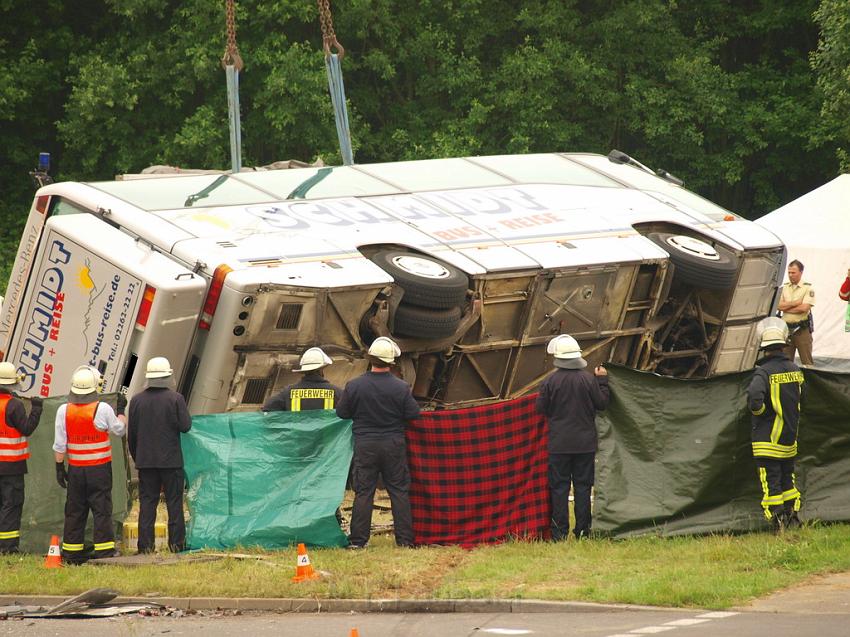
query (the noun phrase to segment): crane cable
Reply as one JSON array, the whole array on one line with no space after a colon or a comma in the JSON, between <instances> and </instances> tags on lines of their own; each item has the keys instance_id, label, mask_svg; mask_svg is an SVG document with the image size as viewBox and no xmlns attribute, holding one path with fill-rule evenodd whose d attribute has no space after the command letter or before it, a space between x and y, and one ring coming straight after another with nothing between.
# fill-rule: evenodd
<instances>
[{"instance_id":1,"label":"crane cable","mask_svg":"<svg viewBox=\"0 0 850 637\"><path fill-rule=\"evenodd\" d=\"M353 165L353 151L350 134L349 123L341 65L341 61L345 54L344 48L337 40L333 25L333 20L330 5L330 0L317 0L323 40L323 48L325 56L325 63L340 149L341 154L344 165ZM338 52L333 52L334 48Z\"/></svg>"},{"instance_id":2,"label":"crane cable","mask_svg":"<svg viewBox=\"0 0 850 637\"><path fill-rule=\"evenodd\" d=\"M226 18L227 44L221 62L226 74L231 156L231 173L240 173L242 156L241 151L241 128L239 98L239 73L243 67L243 61L239 53L236 36L235 0L226 0Z\"/></svg>"}]
</instances>

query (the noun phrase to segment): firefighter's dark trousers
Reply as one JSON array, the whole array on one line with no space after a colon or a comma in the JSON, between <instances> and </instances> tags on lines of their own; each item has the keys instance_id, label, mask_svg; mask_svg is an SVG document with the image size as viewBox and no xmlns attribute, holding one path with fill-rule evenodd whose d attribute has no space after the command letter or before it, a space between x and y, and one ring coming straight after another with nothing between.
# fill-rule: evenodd
<instances>
[{"instance_id":1,"label":"firefighter's dark trousers","mask_svg":"<svg viewBox=\"0 0 850 637\"><path fill-rule=\"evenodd\" d=\"M183 511L184 468L170 468L166 469L147 468L138 470L140 506L138 536L138 552L149 552L155 550L155 523L160 493L164 490L168 517L168 545L170 550L177 552L185 550L185 522Z\"/></svg>"},{"instance_id":2,"label":"firefighter's dark trousers","mask_svg":"<svg viewBox=\"0 0 850 637\"><path fill-rule=\"evenodd\" d=\"M111 462L103 464L85 467L69 465L68 474L62 553L64 560L71 563L84 561L88 556L93 558L110 556L115 552L114 527L112 517L112 466ZM93 536L94 550L90 556L84 555L84 534L89 511L91 511L93 519Z\"/></svg>"},{"instance_id":3,"label":"firefighter's dark trousers","mask_svg":"<svg viewBox=\"0 0 850 637\"><path fill-rule=\"evenodd\" d=\"M549 455L548 477L552 511L552 520L551 531L553 540L561 540L569 534L569 496L571 484L574 498L574 509L575 523L573 531L577 538L588 537L591 526L591 490L594 483L595 471L595 453L553 453Z\"/></svg>"},{"instance_id":4,"label":"firefighter's dark trousers","mask_svg":"<svg viewBox=\"0 0 850 637\"><path fill-rule=\"evenodd\" d=\"M763 495L761 503L767 519L772 520L776 514L784 511L789 513L800 509L801 495L795 486L794 459L777 459L761 457L755 458L758 469L758 473Z\"/></svg>"},{"instance_id":5,"label":"firefighter's dark trousers","mask_svg":"<svg viewBox=\"0 0 850 637\"><path fill-rule=\"evenodd\" d=\"M352 479L355 492L350 529L349 541L352 545L365 546L370 536L373 503L379 474L390 497L396 543L401 546L413 546L414 542L411 507L409 498L410 476L407 459L406 443L403 435L381 438L359 438L355 436Z\"/></svg>"},{"instance_id":6,"label":"firefighter's dark trousers","mask_svg":"<svg viewBox=\"0 0 850 637\"><path fill-rule=\"evenodd\" d=\"M16 552L19 544L22 512L24 501L24 474L0 476L0 553Z\"/></svg>"}]
</instances>

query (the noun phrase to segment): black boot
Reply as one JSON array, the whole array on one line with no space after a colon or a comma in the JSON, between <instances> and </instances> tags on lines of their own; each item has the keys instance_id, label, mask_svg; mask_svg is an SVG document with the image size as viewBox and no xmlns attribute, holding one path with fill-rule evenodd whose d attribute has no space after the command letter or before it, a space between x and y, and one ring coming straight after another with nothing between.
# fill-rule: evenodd
<instances>
[{"instance_id":1,"label":"black boot","mask_svg":"<svg viewBox=\"0 0 850 637\"><path fill-rule=\"evenodd\" d=\"M788 530L794 530L798 529L802 527L802 523L798 516L797 512L792 510L790 513L786 512L785 525Z\"/></svg>"},{"instance_id":2,"label":"black boot","mask_svg":"<svg viewBox=\"0 0 850 637\"><path fill-rule=\"evenodd\" d=\"M773 512L772 519L773 529L776 534L782 534L786 529L788 520L787 515L784 510L780 509Z\"/></svg>"}]
</instances>

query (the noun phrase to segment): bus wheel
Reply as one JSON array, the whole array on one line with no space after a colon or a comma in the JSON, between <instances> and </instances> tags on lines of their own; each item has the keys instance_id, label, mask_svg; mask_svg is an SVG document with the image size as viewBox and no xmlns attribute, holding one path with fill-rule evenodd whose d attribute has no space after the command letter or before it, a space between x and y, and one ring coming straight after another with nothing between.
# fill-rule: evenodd
<instances>
[{"instance_id":1,"label":"bus wheel","mask_svg":"<svg viewBox=\"0 0 850 637\"><path fill-rule=\"evenodd\" d=\"M720 245L713 245L705 241L690 236L668 233L650 233L648 238L666 250L676 268L675 278L684 283L707 289L727 289L733 287L736 281L738 268L738 259L732 251Z\"/></svg>"},{"instance_id":2,"label":"bus wheel","mask_svg":"<svg viewBox=\"0 0 850 637\"><path fill-rule=\"evenodd\" d=\"M461 309L457 307L446 309L431 309L408 304L404 302L396 308L393 333L410 337L430 339L444 338L453 335L457 329L462 316Z\"/></svg>"},{"instance_id":3,"label":"bus wheel","mask_svg":"<svg viewBox=\"0 0 850 637\"><path fill-rule=\"evenodd\" d=\"M446 309L461 305L465 299L469 283L467 275L453 266L433 258L413 253L394 250L384 250L373 255L372 261L393 277L395 281L405 292L403 302L425 308Z\"/></svg>"}]
</instances>

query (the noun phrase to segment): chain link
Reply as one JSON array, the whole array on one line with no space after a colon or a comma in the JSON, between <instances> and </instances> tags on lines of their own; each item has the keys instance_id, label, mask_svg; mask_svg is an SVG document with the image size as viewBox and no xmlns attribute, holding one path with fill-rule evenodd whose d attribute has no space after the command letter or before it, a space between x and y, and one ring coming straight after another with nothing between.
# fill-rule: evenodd
<instances>
[{"instance_id":1,"label":"chain link","mask_svg":"<svg viewBox=\"0 0 850 637\"><path fill-rule=\"evenodd\" d=\"M236 70L241 71L243 67L243 61L240 55L237 44L236 35L235 0L226 0L226 19L227 41L226 49L221 61L223 67L234 66Z\"/></svg>"},{"instance_id":2,"label":"chain link","mask_svg":"<svg viewBox=\"0 0 850 637\"><path fill-rule=\"evenodd\" d=\"M333 20L330 5L330 0L317 0L319 11L319 16L323 39L323 49L327 58L332 52L332 48L337 49L337 54L340 60L345 56L345 50L336 37L333 25Z\"/></svg>"}]
</instances>

